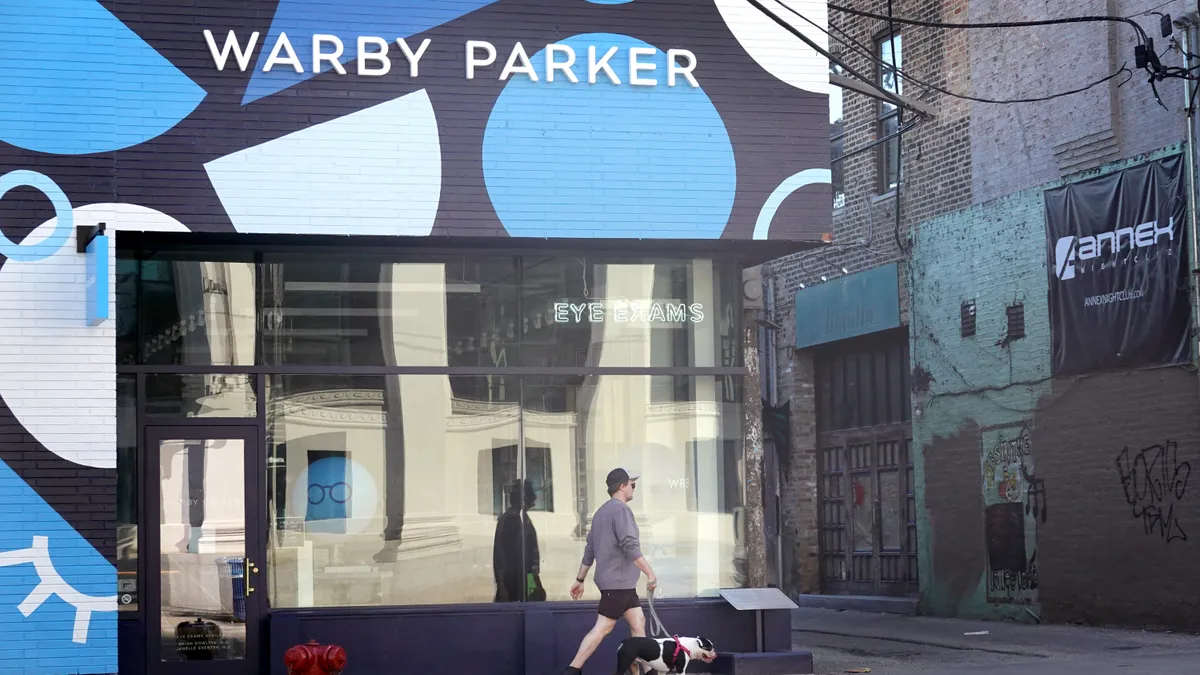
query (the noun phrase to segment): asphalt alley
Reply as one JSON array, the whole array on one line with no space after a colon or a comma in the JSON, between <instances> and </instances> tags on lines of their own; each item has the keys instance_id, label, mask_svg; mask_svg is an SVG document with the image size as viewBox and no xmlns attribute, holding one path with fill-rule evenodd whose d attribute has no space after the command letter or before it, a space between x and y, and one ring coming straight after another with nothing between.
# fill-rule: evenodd
<instances>
[{"instance_id":1,"label":"asphalt alley","mask_svg":"<svg viewBox=\"0 0 1200 675\"><path fill-rule=\"evenodd\" d=\"M813 652L816 675L831 675L869 670L872 675L987 675L1018 672L1022 675L1200 675L1200 636L1136 630L962 620L818 609L801 609L793 612L793 647Z\"/></svg>"}]
</instances>

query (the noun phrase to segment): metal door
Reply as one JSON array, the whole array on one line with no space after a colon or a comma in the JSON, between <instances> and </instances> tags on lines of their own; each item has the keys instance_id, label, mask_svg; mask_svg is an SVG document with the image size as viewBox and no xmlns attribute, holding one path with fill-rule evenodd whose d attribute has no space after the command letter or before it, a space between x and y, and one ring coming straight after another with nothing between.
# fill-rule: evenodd
<instances>
[{"instance_id":1,"label":"metal door","mask_svg":"<svg viewBox=\"0 0 1200 675\"><path fill-rule=\"evenodd\" d=\"M918 592L915 503L908 388L907 337L903 330L833 344L814 354L817 376L819 511L821 585L823 593L902 596Z\"/></svg>"},{"instance_id":2,"label":"metal door","mask_svg":"<svg viewBox=\"0 0 1200 675\"><path fill-rule=\"evenodd\" d=\"M831 434L822 440L819 452L821 507L821 561L823 590L830 593L899 596L914 594L918 590L916 547L915 501L911 452L911 436L906 425L895 425L890 428L876 428L867 433Z\"/></svg>"}]
</instances>

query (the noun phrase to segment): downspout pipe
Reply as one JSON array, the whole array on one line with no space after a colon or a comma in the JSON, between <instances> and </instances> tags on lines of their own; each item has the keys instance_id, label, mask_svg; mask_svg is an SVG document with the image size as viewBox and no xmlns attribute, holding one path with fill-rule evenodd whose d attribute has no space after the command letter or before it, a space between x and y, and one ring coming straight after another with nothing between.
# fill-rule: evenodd
<instances>
[{"instance_id":1,"label":"downspout pipe","mask_svg":"<svg viewBox=\"0 0 1200 675\"><path fill-rule=\"evenodd\" d=\"M1190 265L1193 270L1200 268L1200 233L1198 233L1198 211L1196 203L1197 191L1197 177L1196 162L1198 154L1195 145L1197 134L1197 116L1191 105L1193 94L1193 82L1184 78L1184 100L1186 119L1186 139L1188 150L1187 167L1189 224L1190 236ZM1177 22L1182 28L1182 46L1185 54L1190 54L1196 41L1197 33L1197 23L1194 17L1190 15L1179 18ZM1200 288L1197 287L1198 277L1194 272L1189 280L1193 302L1193 327L1200 326ZM1200 357L1200 330L1193 330L1193 358ZM1196 65L1190 56L1185 56L1186 66L1190 68Z\"/></svg>"}]
</instances>

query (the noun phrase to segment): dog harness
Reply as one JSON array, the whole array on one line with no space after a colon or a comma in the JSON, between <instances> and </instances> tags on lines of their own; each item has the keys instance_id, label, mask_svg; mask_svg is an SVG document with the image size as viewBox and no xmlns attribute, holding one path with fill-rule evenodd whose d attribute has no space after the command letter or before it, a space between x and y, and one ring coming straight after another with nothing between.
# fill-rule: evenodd
<instances>
[{"instance_id":1,"label":"dog harness","mask_svg":"<svg viewBox=\"0 0 1200 675\"><path fill-rule=\"evenodd\" d=\"M686 654L689 658L691 657L690 652L687 648L683 646L678 636L673 636L674 642L675 640L677 646L674 652L673 656L673 660L677 663L678 661L678 657L681 651Z\"/></svg>"}]
</instances>

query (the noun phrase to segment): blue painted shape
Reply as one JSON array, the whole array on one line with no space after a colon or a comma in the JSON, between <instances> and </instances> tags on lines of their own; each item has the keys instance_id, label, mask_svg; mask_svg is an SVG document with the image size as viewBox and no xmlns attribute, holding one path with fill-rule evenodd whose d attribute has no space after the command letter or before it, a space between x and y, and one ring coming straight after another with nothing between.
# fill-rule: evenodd
<instances>
[{"instance_id":1,"label":"blue painted shape","mask_svg":"<svg viewBox=\"0 0 1200 675\"><path fill-rule=\"evenodd\" d=\"M674 87L667 86L666 52L638 61L655 63L657 70L640 75L659 79L658 86L630 86L628 48L651 46L635 38L611 34L580 34L559 42L573 48L577 56L574 71L580 82L572 83L559 72L553 82L545 82L545 55L540 51L530 59L539 76L538 83L521 74L513 75L497 100L488 121L483 144L484 181L497 214L511 236L538 237L712 239L721 237L728 221L736 191L736 169L733 149L724 122L706 94L680 77ZM587 83L588 46L595 45L598 60L613 46L619 49L609 62L622 83L614 84L601 72L595 85ZM508 56L503 54L496 59L500 67Z\"/></svg>"},{"instance_id":2,"label":"blue painted shape","mask_svg":"<svg viewBox=\"0 0 1200 675\"><path fill-rule=\"evenodd\" d=\"M898 265L891 263L839 278L798 291L795 298L796 336L796 348L804 348L894 328L900 326Z\"/></svg>"},{"instance_id":3,"label":"blue painted shape","mask_svg":"<svg viewBox=\"0 0 1200 675\"><path fill-rule=\"evenodd\" d=\"M0 3L0 107L0 140L16 146L48 154L79 155L106 152L133 146L161 135L190 114L207 93L95 0L33 0Z\"/></svg>"},{"instance_id":4,"label":"blue painted shape","mask_svg":"<svg viewBox=\"0 0 1200 675\"><path fill-rule=\"evenodd\" d=\"M20 672L27 675L61 675L65 673L117 673L116 570L76 531L22 479L6 464L0 460L0 520L5 524L0 530L0 642L10 648L15 644L30 657L22 663ZM77 626L78 609L81 605L93 609L84 626ZM33 547L39 537L45 537L47 556L39 555ZM38 606L36 589L48 579L52 581L41 588L50 592ZM24 603L30 611L27 617L19 609ZM63 583L58 585L51 575L57 575ZM42 564L32 562L39 557Z\"/></svg>"},{"instance_id":5,"label":"blue painted shape","mask_svg":"<svg viewBox=\"0 0 1200 675\"><path fill-rule=\"evenodd\" d=\"M88 324L96 327L109 319L109 250L110 238L105 235L97 235L86 248L86 291Z\"/></svg>"},{"instance_id":6,"label":"blue painted shape","mask_svg":"<svg viewBox=\"0 0 1200 675\"><path fill-rule=\"evenodd\" d=\"M32 187L43 193L52 203L56 216L56 222L53 230L49 237L28 245L16 244L0 231L0 255L17 262L30 262L45 259L55 254L66 244L74 228L73 211L69 199L57 184L49 177L37 172L26 170L15 170L0 177L0 200L11 190L18 187ZM5 114L0 110L0 118Z\"/></svg>"},{"instance_id":7,"label":"blue painted shape","mask_svg":"<svg viewBox=\"0 0 1200 675\"><path fill-rule=\"evenodd\" d=\"M357 37L362 36L379 36L391 41L388 53L392 60L392 74L399 70L407 77L407 60L394 40L414 36L488 6L497 0L343 0L339 2L313 2L309 0L281 0L269 29L258 46L258 57L255 69L242 100L242 106L316 76L312 71L312 34L336 35L345 47L340 62L347 63L357 58ZM262 71L281 32L285 33L304 69L304 73L298 73L290 66L275 66L268 72ZM244 46L249 41L249 33L243 33L238 36ZM322 72L332 69L327 61L322 63ZM420 47L418 42L410 45L414 52ZM223 44L224 36L214 36L219 39L218 46ZM349 68L348 76L354 76L354 68Z\"/></svg>"},{"instance_id":8,"label":"blue painted shape","mask_svg":"<svg viewBox=\"0 0 1200 675\"><path fill-rule=\"evenodd\" d=\"M632 0L586 0L589 2L596 4L613 5L620 4L624 4L634 1Z\"/></svg>"},{"instance_id":9,"label":"blue painted shape","mask_svg":"<svg viewBox=\"0 0 1200 675\"><path fill-rule=\"evenodd\" d=\"M333 456L320 459L310 464L308 472L308 503L305 520L309 521L322 520L344 519L348 517L348 504L352 494L348 474L348 459L343 456Z\"/></svg>"}]
</instances>

